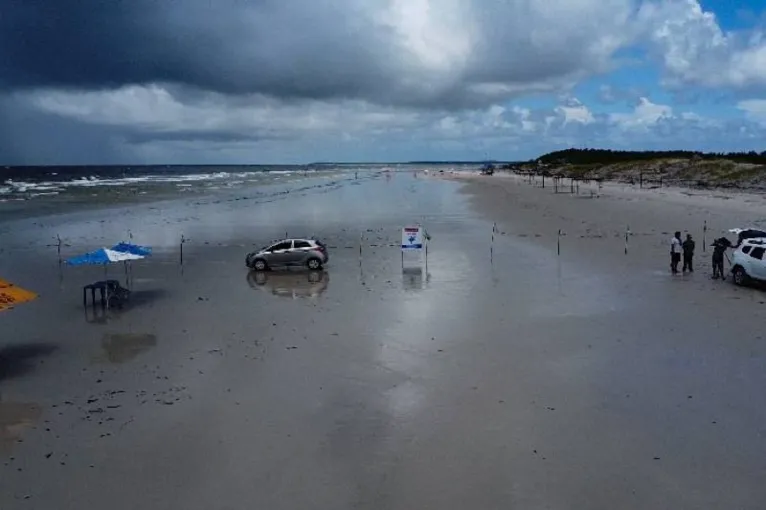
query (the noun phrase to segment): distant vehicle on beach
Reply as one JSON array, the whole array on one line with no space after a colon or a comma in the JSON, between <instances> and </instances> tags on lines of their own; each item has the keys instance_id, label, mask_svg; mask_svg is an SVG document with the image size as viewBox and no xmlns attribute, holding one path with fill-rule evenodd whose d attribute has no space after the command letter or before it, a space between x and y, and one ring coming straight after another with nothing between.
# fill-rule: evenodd
<instances>
[{"instance_id":1,"label":"distant vehicle on beach","mask_svg":"<svg viewBox=\"0 0 766 510\"><path fill-rule=\"evenodd\" d=\"M271 269L283 267L306 267L313 271L320 270L329 259L329 255L325 244L317 239L285 239L278 241L273 244L258 251L249 253L246 257L246 264L248 268L257 271L265 271Z\"/></svg>"},{"instance_id":2,"label":"distant vehicle on beach","mask_svg":"<svg viewBox=\"0 0 766 510\"><path fill-rule=\"evenodd\" d=\"M733 277L735 284L740 285L744 285L752 281L757 281L766 282L766 256L766 238L763 237L759 238L751 238L743 240L734 253L731 261Z\"/></svg>"},{"instance_id":3,"label":"distant vehicle on beach","mask_svg":"<svg viewBox=\"0 0 766 510\"><path fill-rule=\"evenodd\" d=\"M490 163L486 163L481 169L480 174L483 175L493 175L495 170L495 166Z\"/></svg>"}]
</instances>

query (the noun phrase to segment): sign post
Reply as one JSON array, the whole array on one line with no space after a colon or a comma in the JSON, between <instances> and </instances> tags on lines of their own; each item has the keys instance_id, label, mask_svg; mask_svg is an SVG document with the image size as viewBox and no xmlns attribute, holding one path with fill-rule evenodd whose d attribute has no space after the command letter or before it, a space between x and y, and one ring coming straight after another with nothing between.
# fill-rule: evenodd
<instances>
[{"instance_id":1,"label":"sign post","mask_svg":"<svg viewBox=\"0 0 766 510\"><path fill-rule=\"evenodd\" d=\"M425 244L424 239L424 229L420 226L407 226L402 229L402 240L401 244L402 260L402 267L404 267L404 256L405 252L414 252L419 254L423 252ZM427 250L426 252L425 251L427 257Z\"/></svg>"}]
</instances>

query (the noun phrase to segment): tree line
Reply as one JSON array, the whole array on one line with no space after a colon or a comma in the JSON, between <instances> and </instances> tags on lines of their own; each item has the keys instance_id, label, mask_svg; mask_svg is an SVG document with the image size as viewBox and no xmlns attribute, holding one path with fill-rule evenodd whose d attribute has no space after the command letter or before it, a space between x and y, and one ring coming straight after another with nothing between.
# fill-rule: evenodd
<instances>
[{"instance_id":1,"label":"tree line","mask_svg":"<svg viewBox=\"0 0 766 510\"><path fill-rule=\"evenodd\" d=\"M678 159L717 160L724 159L739 163L766 164L766 151L758 153L754 151L746 152L730 152L726 153L685 151L627 151L603 149L581 149L572 148L564 150L550 152L530 162L554 165L570 164L575 165L600 164L605 165L624 162L657 160L658 159Z\"/></svg>"}]
</instances>

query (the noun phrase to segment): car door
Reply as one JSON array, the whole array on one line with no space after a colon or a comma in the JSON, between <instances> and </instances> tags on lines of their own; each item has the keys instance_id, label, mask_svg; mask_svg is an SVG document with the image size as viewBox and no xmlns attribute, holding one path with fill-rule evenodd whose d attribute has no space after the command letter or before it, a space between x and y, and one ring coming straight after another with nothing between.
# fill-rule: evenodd
<instances>
[{"instance_id":1,"label":"car door","mask_svg":"<svg viewBox=\"0 0 766 510\"><path fill-rule=\"evenodd\" d=\"M306 241L300 240L295 240L294 245L290 259L291 261L290 263L294 265L301 265L306 261L307 253L312 247L310 243Z\"/></svg>"},{"instance_id":2,"label":"car door","mask_svg":"<svg viewBox=\"0 0 766 510\"><path fill-rule=\"evenodd\" d=\"M752 258L750 266L752 271L751 276L754 278L761 280L766 280L766 262L764 259L764 255L766 252L766 248L761 246L754 246L748 255Z\"/></svg>"},{"instance_id":3,"label":"car door","mask_svg":"<svg viewBox=\"0 0 766 510\"><path fill-rule=\"evenodd\" d=\"M283 266L288 264L289 257L291 256L292 245L292 241L284 241L274 245L268 249L269 254L267 263L271 266Z\"/></svg>"}]
</instances>

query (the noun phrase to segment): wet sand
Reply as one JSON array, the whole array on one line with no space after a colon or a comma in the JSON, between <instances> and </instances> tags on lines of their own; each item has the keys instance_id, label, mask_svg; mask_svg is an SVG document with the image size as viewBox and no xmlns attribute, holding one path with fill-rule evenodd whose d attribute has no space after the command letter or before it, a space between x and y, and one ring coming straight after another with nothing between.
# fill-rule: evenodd
<instances>
[{"instance_id":1,"label":"wet sand","mask_svg":"<svg viewBox=\"0 0 766 510\"><path fill-rule=\"evenodd\" d=\"M0 508L270 508L521 508L530 509L763 508L766 460L763 336L759 330L766 309L764 292L709 280L701 252L696 275L673 278L667 274L666 230L672 232L700 198L680 199L613 190L597 200L560 196L511 180L453 182L402 173L333 181L327 185L254 202L246 192L208 200L168 201L134 210L119 209L5 223L0 276L40 293L40 299L0 315ZM82 310L80 286L104 275L100 268L59 268L52 238L63 237L65 257L124 238L129 229L137 242L156 246L154 258L133 265L134 302L123 311ZM285 233L322 237L332 249L326 273L251 274L244 267L245 252ZM427 269L402 271L398 228L419 220L432 234ZM755 217L721 200L688 218L690 230L706 219L714 232ZM625 255L622 224L629 218L632 235ZM186 237L183 268L179 264L180 234ZM557 256L557 229L566 231ZM493 221L499 230L491 247Z\"/></svg>"}]
</instances>

